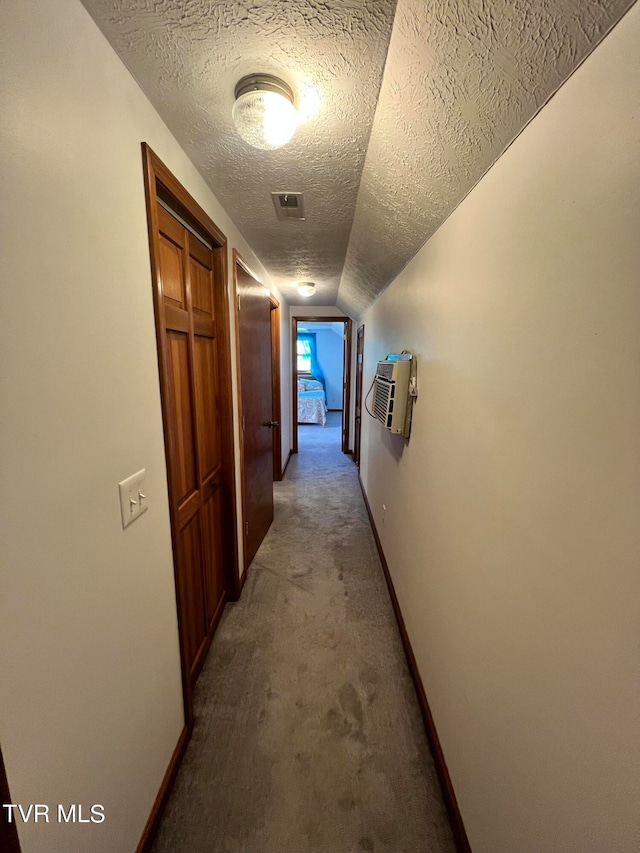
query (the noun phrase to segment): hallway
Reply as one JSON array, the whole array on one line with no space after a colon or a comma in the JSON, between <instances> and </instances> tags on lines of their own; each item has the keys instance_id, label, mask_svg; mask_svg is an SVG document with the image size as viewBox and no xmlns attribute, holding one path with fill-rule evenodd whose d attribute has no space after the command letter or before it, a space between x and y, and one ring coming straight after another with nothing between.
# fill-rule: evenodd
<instances>
[{"instance_id":1,"label":"hallway","mask_svg":"<svg viewBox=\"0 0 640 853\"><path fill-rule=\"evenodd\" d=\"M340 450L340 415L332 412L325 428L300 428L300 452L291 459L284 482L275 484L276 519L251 568L240 601L227 607L195 692L196 725L153 849L155 853L240 853L359 853L365 851L404 853L449 853L454 847L416 699L353 464Z\"/></svg>"}]
</instances>

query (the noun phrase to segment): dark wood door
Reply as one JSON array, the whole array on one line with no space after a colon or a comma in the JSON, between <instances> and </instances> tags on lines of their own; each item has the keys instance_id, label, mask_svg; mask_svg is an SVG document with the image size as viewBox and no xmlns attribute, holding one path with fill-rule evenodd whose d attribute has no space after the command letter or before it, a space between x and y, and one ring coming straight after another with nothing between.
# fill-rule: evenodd
<instances>
[{"instance_id":1,"label":"dark wood door","mask_svg":"<svg viewBox=\"0 0 640 853\"><path fill-rule=\"evenodd\" d=\"M20 846L15 818L9 822L7 809L1 808L2 814L0 814L0 850L3 853L20 853ZM0 807L4 804L9 804L13 802L10 792L1 750L0 751Z\"/></svg>"},{"instance_id":2,"label":"dark wood door","mask_svg":"<svg viewBox=\"0 0 640 853\"><path fill-rule=\"evenodd\" d=\"M364 324L357 329L356 358L356 382L355 405L355 419L354 448L353 457L359 469L360 467L361 431L362 413L363 373L364 345Z\"/></svg>"},{"instance_id":3,"label":"dark wood door","mask_svg":"<svg viewBox=\"0 0 640 853\"><path fill-rule=\"evenodd\" d=\"M282 453L281 448L282 430L281 417L281 392L280 369L280 306L276 298L270 295L271 337L272 401L272 421L279 424L272 429L273 445L273 481L282 481Z\"/></svg>"},{"instance_id":4,"label":"dark wood door","mask_svg":"<svg viewBox=\"0 0 640 853\"><path fill-rule=\"evenodd\" d=\"M157 208L159 252L160 320L159 340L162 349L167 453L180 624L184 653L193 686L201 668L208 645L226 598L222 553L223 531L222 527L223 509L221 499L222 464L218 365L214 308L214 257L212 249L206 246L158 203Z\"/></svg>"},{"instance_id":5,"label":"dark wood door","mask_svg":"<svg viewBox=\"0 0 640 853\"><path fill-rule=\"evenodd\" d=\"M236 286L238 306L238 338L242 416L243 458L243 493L245 536L245 568L250 565L273 520L273 433L274 426L272 396L271 316L270 293L248 271L240 260L236 259Z\"/></svg>"},{"instance_id":6,"label":"dark wood door","mask_svg":"<svg viewBox=\"0 0 640 853\"><path fill-rule=\"evenodd\" d=\"M351 320L344 320L343 355L343 387L342 410L342 452L349 453L349 428L351 396L351 350L352 328Z\"/></svg>"}]
</instances>

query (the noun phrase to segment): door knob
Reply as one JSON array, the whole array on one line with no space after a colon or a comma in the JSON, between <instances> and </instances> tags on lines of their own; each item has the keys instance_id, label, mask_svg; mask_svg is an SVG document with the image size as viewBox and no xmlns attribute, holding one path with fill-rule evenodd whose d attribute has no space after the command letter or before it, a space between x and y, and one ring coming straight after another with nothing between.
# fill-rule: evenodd
<instances>
[{"instance_id":1,"label":"door knob","mask_svg":"<svg viewBox=\"0 0 640 853\"><path fill-rule=\"evenodd\" d=\"M271 429L278 427L279 427L279 421L271 421L267 422L263 422L263 426L269 427Z\"/></svg>"}]
</instances>

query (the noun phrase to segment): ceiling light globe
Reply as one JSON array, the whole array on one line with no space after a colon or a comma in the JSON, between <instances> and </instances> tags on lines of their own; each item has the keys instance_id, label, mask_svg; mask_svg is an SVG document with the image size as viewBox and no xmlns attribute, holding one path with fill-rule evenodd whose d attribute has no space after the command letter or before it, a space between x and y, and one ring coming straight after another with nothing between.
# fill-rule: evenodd
<instances>
[{"instance_id":1,"label":"ceiling light globe","mask_svg":"<svg viewBox=\"0 0 640 853\"><path fill-rule=\"evenodd\" d=\"M311 282L303 282L298 285L298 292L301 296L306 297L310 297L315 293L316 289L316 285Z\"/></svg>"},{"instance_id":2,"label":"ceiling light globe","mask_svg":"<svg viewBox=\"0 0 640 853\"><path fill-rule=\"evenodd\" d=\"M245 89L238 92L232 111L232 117L239 135L251 146L264 150L276 149L284 145L292 138L297 126L298 116L286 86L282 84L282 91L274 91L275 85L269 84L270 88L263 87L259 78L254 78L255 82L241 86L242 80L237 89Z\"/></svg>"}]
</instances>

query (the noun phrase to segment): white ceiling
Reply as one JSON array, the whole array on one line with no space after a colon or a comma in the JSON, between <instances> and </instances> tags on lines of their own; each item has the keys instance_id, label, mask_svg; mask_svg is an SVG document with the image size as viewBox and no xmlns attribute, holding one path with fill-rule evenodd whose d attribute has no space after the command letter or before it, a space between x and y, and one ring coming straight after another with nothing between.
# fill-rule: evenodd
<instances>
[{"instance_id":1,"label":"white ceiling","mask_svg":"<svg viewBox=\"0 0 640 853\"><path fill-rule=\"evenodd\" d=\"M633 0L408 0L394 0L297 0L285 3L272 0L83 0L85 5L268 270L274 282L291 304L336 304L357 317L405 265L537 111L628 8ZM259 151L248 146L237 136L231 120L235 82L253 71L276 74L292 86L299 106L319 96L320 113L302 122L291 143L276 151ZM270 192L301 191L305 197L305 222L281 222L276 218ZM318 292L308 300L297 296L296 281L314 280Z\"/></svg>"}]
</instances>

